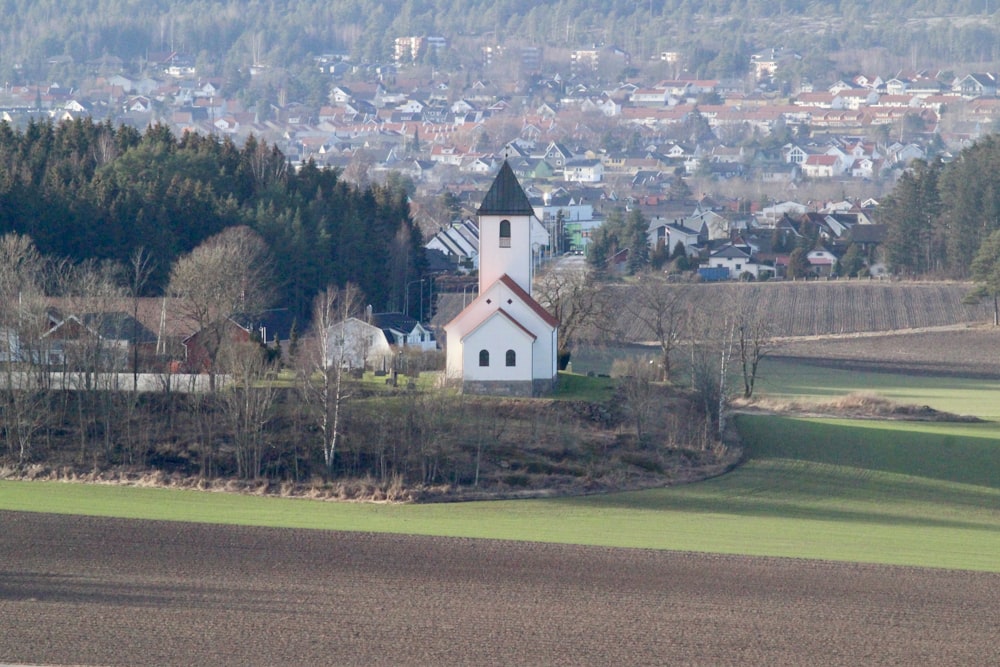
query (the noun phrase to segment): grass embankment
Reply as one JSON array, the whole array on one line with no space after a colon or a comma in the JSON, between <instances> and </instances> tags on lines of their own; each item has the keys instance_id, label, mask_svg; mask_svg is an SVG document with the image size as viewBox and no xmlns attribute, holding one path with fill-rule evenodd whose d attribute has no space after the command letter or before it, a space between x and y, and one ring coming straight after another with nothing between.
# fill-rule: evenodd
<instances>
[{"instance_id":1,"label":"grass embankment","mask_svg":"<svg viewBox=\"0 0 1000 667\"><path fill-rule=\"evenodd\" d=\"M183 491L29 482L0 482L0 509L87 514L138 518L486 538L825 559L995 571L1000 571L1000 433L996 423L964 424L747 416L738 419L747 441L748 462L737 471L704 483L650 491L570 498L439 505L384 505L331 503ZM951 379L901 377L895 386L883 375L873 377L852 372L843 389L857 390L881 382L880 392L893 397L919 395L935 409L963 406L958 412L986 415L998 405L990 387L977 388ZM783 390L787 396L824 395L837 382L801 371L784 379Z\"/></svg>"}]
</instances>

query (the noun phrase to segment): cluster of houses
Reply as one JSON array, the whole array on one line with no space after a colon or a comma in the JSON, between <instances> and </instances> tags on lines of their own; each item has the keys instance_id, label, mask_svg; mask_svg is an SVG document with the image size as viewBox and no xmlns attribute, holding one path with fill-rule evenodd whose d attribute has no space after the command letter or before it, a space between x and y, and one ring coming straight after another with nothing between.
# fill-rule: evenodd
<instances>
[{"instance_id":1,"label":"cluster of houses","mask_svg":"<svg viewBox=\"0 0 1000 667\"><path fill-rule=\"evenodd\" d=\"M543 233L526 196L509 165L504 162L477 211L480 257L477 295L444 327L448 340L445 376L468 392L535 396L553 390L557 374L557 319L532 297L534 269L532 247ZM53 371L135 371L204 373L215 360L208 341L249 342L292 344L288 312L274 309L253 317L235 315L202 330L191 319L176 315L185 311L181 301L165 299L140 299L129 302L41 302L37 318L19 311L17 319L42 320L37 328L6 325L0 329L0 360L9 370L30 365ZM425 352L438 348L433 331L402 313L368 313L362 318L349 318L313 335L324 341L325 364L350 369L400 370L395 360L407 350Z\"/></svg>"},{"instance_id":2,"label":"cluster of houses","mask_svg":"<svg viewBox=\"0 0 1000 667\"><path fill-rule=\"evenodd\" d=\"M324 106L315 107L294 99L247 109L234 94L224 94L222 79L198 77L195 67L175 52L150 58L161 65L151 77L106 72L78 89L47 85L5 86L0 92L0 118L16 124L31 118L49 118L56 122L86 116L144 127L164 122L178 133L191 131L243 139L252 134L275 144L296 164L309 160L344 168L362 152L374 160L373 169L402 171L421 181L448 183L464 175L492 175L503 157L518 158L511 165L518 176L583 183L620 182L642 170L708 172L719 178L764 176L771 181L801 178L873 178L926 153L919 139L901 136L904 123L924 138L935 135L953 149L976 137L1000 117L996 74L972 73L948 81L930 72L899 73L885 80L873 75L838 81L820 92L805 86L792 97L751 90L741 81L677 79L653 83L625 82L609 88L562 80L558 74L536 80L526 89L515 82L472 81L459 87L450 81L409 79L398 73L350 80L331 75ZM833 153L825 141L788 146L781 156L759 154L739 145L748 134L766 136L780 126L805 128L832 138L879 135L872 128L887 128L877 140L844 142ZM622 151L602 146L601 139L609 122L634 130L643 138L641 145ZM696 115L714 132L715 142L663 140ZM511 139L518 138L517 154L502 155L494 139ZM946 112L952 119L946 132L940 121Z\"/></svg>"},{"instance_id":3,"label":"cluster of houses","mask_svg":"<svg viewBox=\"0 0 1000 667\"><path fill-rule=\"evenodd\" d=\"M763 207L759 203L703 197L697 200L664 201L649 207L648 200L628 199L620 204L644 210L648 220L647 241L649 248L676 258L682 252L691 271L697 273L706 280L786 278L791 250L807 245L808 277L838 277L838 262L853 244L863 259L865 273L876 278L886 275L887 267L881 262L879 249L886 237L886 226L876 221L876 200L827 202L817 205L786 201ZM592 233L605 219L591 204L575 198L582 194L540 195L530 187L523 188L538 223L532 245L532 259L538 265L559 254L587 254ZM469 273L479 268L479 229L475 219L469 216L441 229L425 246L430 257L444 258L431 264L446 271ZM624 271L630 249L623 249L608 260L611 273ZM560 236L565 246L557 247Z\"/></svg>"},{"instance_id":4,"label":"cluster of houses","mask_svg":"<svg viewBox=\"0 0 1000 667\"><path fill-rule=\"evenodd\" d=\"M468 252L477 271L475 291L463 300L461 311L442 327L447 339L445 377L469 392L533 396L551 391L556 381L558 321L531 296L540 248L554 246L544 220L564 217L559 203L543 197L535 202L522 187L508 160L503 162L473 218L462 221L436 241ZM0 361L9 367L29 365L63 371L93 370L199 374L209 370L214 362L207 340L220 337L218 331L199 330L195 321L185 317L183 303L171 298L93 302L48 300L38 312L42 323L32 331L12 326L0 328ZM763 279L784 276L789 266L790 249L808 243L807 263L812 276L832 276L847 247L856 246L865 258L875 258L885 229L870 218L875 202L830 204L817 211L791 201L754 211L749 217L732 213L704 197L689 215L673 219L654 217L648 227L649 246L671 248L702 268L702 279ZM350 369L372 369L385 373L398 371L403 353L437 350L439 341L432 328L402 313L374 313L370 310L363 316L336 323L323 332L312 332L326 339L327 363ZM288 311L278 308L254 316L232 315L223 322L221 338L232 342L256 341L275 351L292 344L294 323ZM869 262L868 271L877 275L876 265Z\"/></svg>"},{"instance_id":5,"label":"cluster of houses","mask_svg":"<svg viewBox=\"0 0 1000 667\"><path fill-rule=\"evenodd\" d=\"M18 325L0 326L0 363L8 368L34 367L56 372L101 371L111 373L137 372L156 374L199 374L210 370L213 363L210 339L216 339L217 332L200 330L196 322L189 317L183 303L175 298L143 298L132 300L92 302L49 298L31 315L22 313ZM352 331L352 346L339 361L349 368L388 368L395 365L399 350L430 351L437 348L434 332L416 320L400 313L373 313L369 310L363 318L352 318L331 328L326 334L334 341L346 326ZM294 338L295 319L287 309L277 308L252 315L236 314L225 319L219 339L228 344L256 341L275 353L289 346Z\"/></svg>"},{"instance_id":6,"label":"cluster of houses","mask_svg":"<svg viewBox=\"0 0 1000 667\"><path fill-rule=\"evenodd\" d=\"M0 119L15 124L41 118L59 121L89 116L142 127L165 122L178 134L190 131L242 140L252 134L277 145L295 165L308 160L373 177L392 171L412 178L420 195L451 192L464 204L466 214L452 222L413 201L412 215L429 234L427 248L434 270L483 273L484 219L490 220L489 235L504 234L488 205L485 218L477 205L501 172L516 197L499 202L517 209L519 254L516 272L528 274L553 254L586 253L593 234L612 209L640 209L649 221L648 244L674 255L679 247L704 278L781 278L788 273L790 250L808 241L809 274L822 277L835 274L840 260L852 245L862 253L870 276L884 272L877 251L886 233L873 214L875 202L764 204L692 195L686 183L692 176L748 180L785 194L801 179L890 179L913 160L967 145L1000 121L999 76L972 72L949 82L928 72L854 78L818 91L806 87L784 98L725 81L677 79L644 84L628 82L606 89L554 77L535 80L529 89L477 80L459 87L447 81L407 80L401 74L346 80L340 63L318 62L331 76L325 105L313 108L298 100L248 110L215 79L199 78L193 65L172 53L155 76L133 77L121 72L97 76L87 88L6 85L0 92ZM195 329L174 316L169 301L155 300L96 316L92 311L52 306L36 352L10 328L0 333L0 361L30 361L51 366L71 366L87 340L100 340L107 366L198 372L206 362ZM548 354L536 353L527 341L546 340L554 333L530 300L530 281L497 274L468 295L480 314L463 324L459 335L492 345L527 332L517 347L487 355L489 364L513 351L514 367L501 366L497 377L514 377L524 355L537 361L542 384L550 382ZM348 365L387 369L400 348L435 349L435 333L421 323L397 313L369 313L328 334L362 342L348 354ZM265 319L232 320L233 338L283 344L291 333L276 311ZM765 137L780 129L788 139L778 150L755 150L745 137ZM609 125L625 129L629 145L605 145ZM480 370L478 350L448 362ZM499 337L478 333L479 317L497 321ZM709 138L685 135L684 128L700 125L710 130ZM510 310L492 310L497 299L511 299ZM611 259L613 269L624 264L626 249ZM769 61L762 56L754 62L766 73Z\"/></svg>"},{"instance_id":7,"label":"cluster of houses","mask_svg":"<svg viewBox=\"0 0 1000 667\"><path fill-rule=\"evenodd\" d=\"M804 248L806 264L802 278L822 278L841 277L840 261L853 245L856 249L862 269L870 277L883 277L888 270L880 260L879 246L885 241L886 226L872 221L876 202L868 201L861 203L845 201L824 205L819 211L795 202L784 202L762 209L749 218L728 216L699 204L694 213L686 217L669 221L654 218L649 227L649 242L674 251L681 248L703 280L754 280L790 277L789 266L792 249Z\"/></svg>"}]
</instances>

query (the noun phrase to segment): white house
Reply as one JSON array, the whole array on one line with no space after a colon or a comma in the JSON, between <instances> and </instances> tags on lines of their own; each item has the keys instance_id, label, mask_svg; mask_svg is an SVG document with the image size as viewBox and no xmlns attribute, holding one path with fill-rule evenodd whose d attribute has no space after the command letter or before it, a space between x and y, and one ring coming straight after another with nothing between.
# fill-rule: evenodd
<instances>
[{"instance_id":1,"label":"white house","mask_svg":"<svg viewBox=\"0 0 1000 667\"><path fill-rule=\"evenodd\" d=\"M837 262L837 257L831 252L823 248L818 248L808 252L807 257L808 261L813 272L819 276L824 277L832 275Z\"/></svg>"},{"instance_id":2,"label":"white house","mask_svg":"<svg viewBox=\"0 0 1000 667\"><path fill-rule=\"evenodd\" d=\"M330 326L327 330L326 361L328 365L342 364L345 368L380 368L392 358L392 350L382 330L371 324L354 317Z\"/></svg>"},{"instance_id":3,"label":"white house","mask_svg":"<svg viewBox=\"0 0 1000 667\"><path fill-rule=\"evenodd\" d=\"M745 273L756 279L762 278L765 274L774 275L774 268L757 262L751 255L750 247L727 244L711 254L707 265L714 268L727 268L731 277L740 279Z\"/></svg>"},{"instance_id":4,"label":"white house","mask_svg":"<svg viewBox=\"0 0 1000 667\"><path fill-rule=\"evenodd\" d=\"M568 181L584 183L597 183L603 181L603 163L598 159L591 160L577 160L567 163L564 167L564 180Z\"/></svg>"},{"instance_id":5,"label":"white house","mask_svg":"<svg viewBox=\"0 0 1000 667\"><path fill-rule=\"evenodd\" d=\"M407 348L423 351L432 351L436 349L437 344L432 332L415 319L401 313L374 313L371 317L371 323L382 331L389 344L398 351Z\"/></svg>"},{"instance_id":6,"label":"white house","mask_svg":"<svg viewBox=\"0 0 1000 667\"><path fill-rule=\"evenodd\" d=\"M691 256L697 255L699 249L708 239L708 230L703 221L693 220L695 224L691 226L686 226L687 220L675 220L669 223L660 218L653 218L647 230L647 239L650 245L655 248L662 242L668 253L672 254L679 242L684 247L686 255Z\"/></svg>"},{"instance_id":7,"label":"white house","mask_svg":"<svg viewBox=\"0 0 1000 667\"><path fill-rule=\"evenodd\" d=\"M387 368L395 354L406 349L429 351L436 349L437 344L432 332L414 319L401 313L375 313L370 316L370 323L353 317L330 326L327 330L327 364L341 364L347 368Z\"/></svg>"},{"instance_id":8,"label":"white house","mask_svg":"<svg viewBox=\"0 0 1000 667\"><path fill-rule=\"evenodd\" d=\"M479 295L444 327L446 338L446 374L449 380L460 384L464 392L472 393L529 396L551 392L557 380L557 339L558 321L532 297L534 229L539 226L532 207L509 164L505 161L479 209Z\"/></svg>"},{"instance_id":9,"label":"white house","mask_svg":"<svg viewBox=\"0 0 1000 667\"><path fill-rule=\"evenodd\" d=\"M844 171L842 160L838 155L824 155L810 155L801 166L803 175L810 178L830 178L841 175Z\"/></svg>"}]
</instances>

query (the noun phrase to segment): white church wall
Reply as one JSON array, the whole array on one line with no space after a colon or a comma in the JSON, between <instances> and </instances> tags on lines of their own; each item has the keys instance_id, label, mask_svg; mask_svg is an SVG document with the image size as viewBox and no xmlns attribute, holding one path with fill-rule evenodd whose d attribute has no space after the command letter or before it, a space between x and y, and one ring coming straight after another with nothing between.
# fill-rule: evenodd
<instances>
[{"instance_id":1,"label":"white church wall","mask_svg":"<svg viewBox=\"0 0 1000 667\"><path fill-rule=\"evenodd\" d=\"M483 326L478 327L463 340L464 353L465 379L487 382L531 381L533 368L532 353L533 338L499 312L485 321ZM489 355L489 366L480 366L480 354L484 349ZM506 365L506 353L513 350L515 363L512 367Z\"/></svg>"}]
</instances>

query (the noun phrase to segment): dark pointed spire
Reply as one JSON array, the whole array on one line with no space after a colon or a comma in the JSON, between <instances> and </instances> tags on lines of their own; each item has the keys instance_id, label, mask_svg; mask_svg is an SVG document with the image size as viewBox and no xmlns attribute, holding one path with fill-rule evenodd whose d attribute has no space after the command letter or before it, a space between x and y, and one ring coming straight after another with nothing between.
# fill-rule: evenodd
<instances>
[{"instance_id":1,"label":"dark pointed spire","mask_svg":"<svg viewBox=\"0 0 1000 667\"><path fill-rule=\"evenodd\" d=\"M478 215L534 215L534 210L508 162L505 159L491 187L484 198L478 210Z\"/></svg>"}]
</instances>

